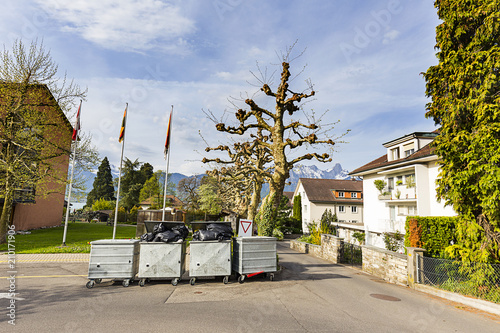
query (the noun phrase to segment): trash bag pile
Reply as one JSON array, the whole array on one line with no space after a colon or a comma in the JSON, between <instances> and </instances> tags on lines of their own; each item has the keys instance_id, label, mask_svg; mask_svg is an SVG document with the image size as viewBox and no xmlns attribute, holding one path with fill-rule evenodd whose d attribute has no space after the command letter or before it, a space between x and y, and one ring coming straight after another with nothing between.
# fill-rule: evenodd
<instances>
[{"instance_id":1,"label":"trash bag pile","mask_svg":"<svg viewBox=\"0 0 500 333\"><path fill-rule=\"evenodd\" d=\"M182 225L178 225L167 229L161 222L153 227L153 232L148 233L141 235L141 241L152 242L163 242L168 243L181 242L188 236L189 232L186 226Z\"/></svg>"},{"instance_id":2,"label":"trash bag pile","mask_svg":"<svg viewBox=\"0 0 500 333\"><path fill-rule=\"evenodd\" d=\"M193 233L193 241L204 241L219 240L217 241L230 240L234 234L231 227L225 224L213 223L207 224L206 230L198 230Z\"/></svg>"}]
</instances>

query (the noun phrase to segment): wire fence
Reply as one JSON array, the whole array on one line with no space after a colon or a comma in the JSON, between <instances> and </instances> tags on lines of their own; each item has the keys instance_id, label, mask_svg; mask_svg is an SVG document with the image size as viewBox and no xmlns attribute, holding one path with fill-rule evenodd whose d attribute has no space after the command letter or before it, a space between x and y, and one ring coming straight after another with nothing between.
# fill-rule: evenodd
<instances>
[{"instance_id":1,"label":"wire fence","mask_svg":"<svg viewBox=\"0 0 500 333\"><path fill-rule=\"evenodd\" d=\"M349 243L343 242L340 248L340 253L339 255L340 259L340 263L347 264L349 264L353 266L361 266L362 264L362 250L361 246Z\"/></svg>"},{"instance_id":2,"label":"wire fence","mask_svg":"<svg viewBox=\"0 0 500 333\"><path fill-rule=\"evenodd\" d=\"M500 303L500 264L472 263L465 263L458 261L426 257L417 254L417 283L429 285L441 289L479 298L497 303Z\"/></svg>"}]
</instances>

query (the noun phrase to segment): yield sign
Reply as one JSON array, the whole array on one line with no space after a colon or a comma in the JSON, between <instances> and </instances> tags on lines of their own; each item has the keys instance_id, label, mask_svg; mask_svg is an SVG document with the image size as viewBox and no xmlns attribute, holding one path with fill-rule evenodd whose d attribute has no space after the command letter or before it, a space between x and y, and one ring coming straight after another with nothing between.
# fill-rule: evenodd
<instances>
[{"instance_id":1,"label":"yield sign","mask_svg":"<svg viewBox=\"0 0 500 333\"><path fill-rule=\"evenodd\" d=\"M252 236L252 227L253 221L251 220L240 220L239 230L238 235L241 237L248 237Z\"/></svg>"}]
</instances>

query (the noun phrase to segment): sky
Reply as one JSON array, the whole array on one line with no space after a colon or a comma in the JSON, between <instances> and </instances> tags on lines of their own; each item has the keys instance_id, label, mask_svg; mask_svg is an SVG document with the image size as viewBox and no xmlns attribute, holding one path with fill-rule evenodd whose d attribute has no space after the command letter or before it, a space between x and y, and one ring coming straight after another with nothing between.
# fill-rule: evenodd
<instances>
[{"instance_id":1,"label":"sky","mask_svg":"<svg viewBox=\"0 0 500 333\"><path fill-rule=\"evenodd\" d=\"M409 133L435 130L434 121L425 118L425 81L421 73L437 63L435 46L435 29L439 21L432 1L400 0L276 0L178 0L6 0L0 13L0 41L8 51L17 38L28 44L38 38L58 65L61 75L65 73L89 93L81 111L81 130L91 134L101 158L108 157L111 164L119 165L121 148L118 138L124 110L128 102L128 113L124 157L152 164L156 170L166 168L163 152L169 113L173 110L169 172L178 172L187 175L201 174L211 167L200 162L203 157L217 157L204 151L206 145L215 146L235 139L215 130L215 123L207 114L232 125L236 125L235 106L245 108L243 101L249 95L261 105L273 109L273 103L260 92L258 77L261 73L273 83L279 82L280 66L283 54L293 45L291 53L292 90L301 91L307 87L306 79L312 81L316 93L313 100L303 105L304 113L324 114L321 122L336 136L346 134L335 148L330 163L308 162L326 170L339 163L350 172L385 153L382 144ZM297 156L314 148L306 147L291 155ZM75 109L69 120L74 123ZM312 151L328 152L321 148Z\"/></svg>"}]
</instances>

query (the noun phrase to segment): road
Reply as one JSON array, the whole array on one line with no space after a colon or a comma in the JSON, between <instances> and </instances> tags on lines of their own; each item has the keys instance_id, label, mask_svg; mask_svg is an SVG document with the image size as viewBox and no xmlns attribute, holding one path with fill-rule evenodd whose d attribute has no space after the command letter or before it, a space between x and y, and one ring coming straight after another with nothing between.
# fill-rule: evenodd
<instances>
[{"instance_id":1,"label":"road","mask_svg":"<svg viewBox=\"0 0 500 333\"><path fill-rule=\"evenodd\" d=\"M8 323L9 301L6 297L9 287L7 264L3 262L0 283L0 308L4 311L0 315L0 332L219 332L444 332L500 332L500 318L400 286L393 285L355 269L335 264L290 250L287 242L280 242L278 248L280 263L285 269L272 281L256 277L247 279L244 284L239 284L234 278L225 286L220 279L198 280L192 287L186 277L175 287L168 281L154 281L141 288L135 282L125 289L119 282L105 281L91 289L86 289L88 262L47 261L18 262L15 284L16 291L15 326ZM0 255L0 261L7 259Z\"/></svg>"}]
</instances>

